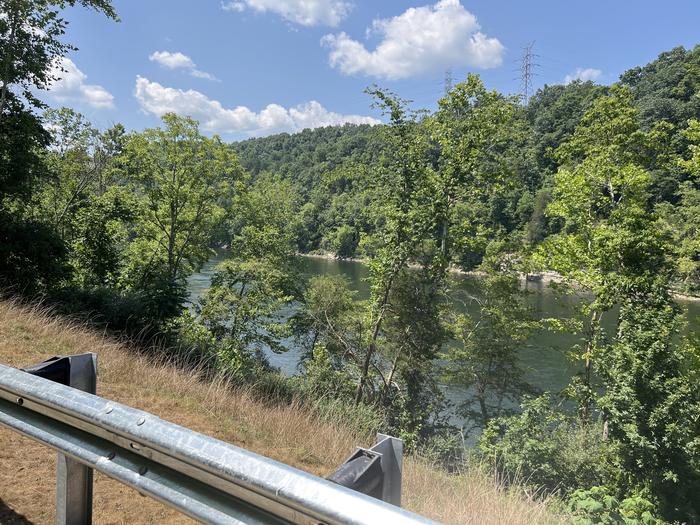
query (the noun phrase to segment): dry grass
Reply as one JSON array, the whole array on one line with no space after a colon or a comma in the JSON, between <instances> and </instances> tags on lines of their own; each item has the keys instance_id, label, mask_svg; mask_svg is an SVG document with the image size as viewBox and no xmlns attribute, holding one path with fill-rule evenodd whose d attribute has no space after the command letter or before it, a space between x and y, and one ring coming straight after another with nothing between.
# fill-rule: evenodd
<instances>
[{"instance_id":1,"label":"dry grass","mask_svg":"<svg viewBox=\"0 0 700 525\"><path fill-rule=\"evenodd\" d=\"M305 409L292 406L268 406L258 401L244 388L234 389L223 380L205 381L199 375L130 351L122 345L88 329L51 316L39 308L24 307L10 301L0 301L0 362L19 367L35 363L50 356L91 351L98 354L98 395L151 412L165 419L246 448L318 475L326 475L342 462L359 443L359 437L342 425L319 421ZM441 522L453 524L532 524L561 522L543 503L530 500L521 492L503 490L491 477L478 468L459 476L446 474L412 458L406 458L404 478L404 501L406 507ZM0 523L51 523L54 519L53 501L55 454L44 447L5 429L0 430ZM191 523L189 519L130 489L97 473L95 482L94 523L134 524L157 523Z\"/></svg>"}]
</instances>

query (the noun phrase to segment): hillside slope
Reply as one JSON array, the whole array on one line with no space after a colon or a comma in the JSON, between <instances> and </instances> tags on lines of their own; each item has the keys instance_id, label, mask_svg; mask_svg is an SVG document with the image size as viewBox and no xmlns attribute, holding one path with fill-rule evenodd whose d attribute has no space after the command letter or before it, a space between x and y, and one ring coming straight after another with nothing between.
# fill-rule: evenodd
<instances>
[{"instance_id":1,"label":"hillside slope","mask_svg":"<svg viewBox=\"0 0 700 525\"><path fill-rule=\"evenodd\" d=\"M0 301L0 362L19 367L29 365L54 355L92 351L98 354L98 395L148 411L168 420L265 455L318 475L326 475L342 462L357 445L368 445L367 441L341 426L319 421L307 411L298 407L269 406L256 400L243 389L235 390L221 381L204 382L197 375L131 352L123 346L97 333L55 318L36 308L31 309L6 301ZM449 475L407 457L404 478L404 501L407 508L446 523L512 524L561 523L543 504L530 501L519 492L503 490L478 468L461 476ZM55 453L48 449L9 430L0 428L0 524L41 524L54 522ZM95 478L94 523L122 524L191 523L189 519L98 473Z\"/></svg>"}]
</instances>

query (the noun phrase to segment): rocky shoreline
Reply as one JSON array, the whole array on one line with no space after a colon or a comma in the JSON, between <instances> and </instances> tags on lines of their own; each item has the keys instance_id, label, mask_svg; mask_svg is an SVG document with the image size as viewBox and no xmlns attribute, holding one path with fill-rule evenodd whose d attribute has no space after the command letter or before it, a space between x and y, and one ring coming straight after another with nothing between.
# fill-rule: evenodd
<instances>
[{"instance_id":1,"label":"rocky shoreline","mask_svg":"<svg viewBox=\"0 0 700 525\"><path fill-rule=\"evenodd\" d=\"M533 282L545 284L563 282L563 277L558 273L551 271L534 273L519 273L519 278L524 282ZM296 254L301 257L338 261L346 261L366 264L368 260L360 258L339 258L331 253L302 253L300 252ZM483 277L486 273L478 271L466 271L453 266L449 268L449 272L456 275L475 277ZM675 298L682 301L693 302L700 302L700 296L691 295L674 291L672 293ZM415 268L419 268L418 264L412 264L408 267Z\"/></svg>"}]
</instances>

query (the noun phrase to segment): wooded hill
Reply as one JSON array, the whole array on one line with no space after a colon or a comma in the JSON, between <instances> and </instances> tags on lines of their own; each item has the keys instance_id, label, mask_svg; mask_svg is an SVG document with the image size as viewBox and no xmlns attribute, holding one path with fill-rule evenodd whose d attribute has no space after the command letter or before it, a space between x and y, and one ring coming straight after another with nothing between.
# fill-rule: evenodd
<instances>
[{"instance_id":1,"label":"wooded hill","mask_svg":"<svg viewBox=\"0 0 700 525\"><path fill-rule=\"evenodd\" d=\"M347 124L343 126L319 128L294 134L286 133L236 142L233 146L243 167L255 177L273 173L292 183L298 194L300 210L298 248L305 252L317 250L331 252L340 257L366 256L359 240L373 229L369 209L372 198L368 193L372 166L382 157L383 149L380 127ZM520 247L532 246L559 230L560 224L545 215L545 207L551 199L552 178L560 164L553 151L571 138L583 115L595 100L609 93L610 88L590 82L576 81L566 85L544 85L519 111L517 125L500 146L497 165L489 166L486 158L483 169L493 171L507 169L518 175L510 187L500 187L489 193L477 212L488 231L482 241L465 248L456 263L465 269L474 269L481 261L490 241L507 239ZM681 163L693 153L686 131L689 119L700 117L700 45L691 50L679 47L664 53L647 65L630 69L621 75L618 84L628 88L643 132L655 129L664 140L663 148L646 151L646 168L652 172L651 202L658 207L667 225L675 231L683 265L683 275L679 287L688 292L700 291L697 244L687 237L697 237L700 213L697 185L692 183L693 175Z\"/></svg>"}]
</instances>

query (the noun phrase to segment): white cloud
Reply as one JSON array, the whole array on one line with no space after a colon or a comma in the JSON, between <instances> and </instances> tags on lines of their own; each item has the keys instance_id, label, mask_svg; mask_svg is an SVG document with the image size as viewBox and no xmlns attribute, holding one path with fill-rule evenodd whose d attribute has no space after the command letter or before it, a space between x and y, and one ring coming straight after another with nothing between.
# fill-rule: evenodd
<instances>
[{"instance_id":1,"label":"white cloud","mask_svg":"<svg viewBox=\"0 0 700 525\"><path fill-rule=\"evenodd\" d=\"M157 51L149 55L149 60L169 69L182 69L186 71L193 77L211 80L218 80L216 77L206 72L199 70L193 60L188 56L180 52Z\"/></svg>"},{"instance_id":2,"label":"white cloud","mask_svg":"<svg viewBox=\"0 0 700 525\"><path fill-rule=\"evenodd\" d=\"M224 2L222 1L221 5L223 10L227 11L231 11L242 12L246 9L246 3L239 1L234 1Z\"/></svg>"},{"instance_id":3,"label":"white cloud","mask_svg":"<svg viewBox=\"0 0 700 525\"><path fill-rule=\"evenodd\" d=\"M180 52L156 51L149 56L149 60L154 61L167 68L172 69L177 69L182 68L187 69L191 69L196 67L195 63L187 56Z\"/></svg>"},{"instance_id":4,"label":"white cloud","mask_svg":"<svg viewBox=\"0 0 700 525\"><path fill-rule=\"evenodd\" d=\"M353 7L352 3L342 0L244 0L242 1L225 1L221 3L223 10L241 12L248 8L263 13L270 11L291 22L305 26L311 26L322 25L335 27L345 18Z\"/></svg>"},{"instance_id":5,"label":"white cloud","mask_svg":"<svg viewBox=\"0 0 700 525\"><path fill-rule=\"evenodd\" d=\"M400 79L443 70L449 67L467 66L489 68L501 65L504 47L498 39L488 37L481 32L476 17L465 9L458 0L440 0L434 5L412 8L393 18L375 20L368 34L379 34L383 38L374 51L368 50L364 44L353 39L345 33L324 36L321 43L330 48L329 63L347 75L359 74L391 79Z\"/></svg>"},{"instance_id":6,"label":"white cloud","mask_svg":"<svg viewBox=\"0 0 700 525\"><path fill-rule=\"evenodd\" d=\"M576 80L587 81L595 81L602 75L602 71L600 69L590 68L577 68L576 71L566 76L564 80L564 84L568 84Z\"/></svg>"},{"instance_id":7,"label":"white cloud","mask_svg":"<svg viewBox=\"0 0 700 525\"><path fill-rule=\"evenodd\" d=\"M142 109L146 112L159 116L169 112L189 116L199 121L204 130L220 133L233 134L243 133L258 136L281 132L296 132L305 129L346 123L367 124L377 124L381 122L371 117L356 115L344 115L328 111L318 101L311 101L288 109L276 104L270 104L257 113L244 106L238 106L232 109L223 107L220 102L209 98L200 92L193 90L184 90L168 87L139 76L137 76L134 94Z\"/></svg>"},{"instance_id":8,"label":"white cloud","mask_svg":"<svg viewBox=\"0 0 700 525\"><path fill-rule=\"evenodd\" d=\"M58 79L51 84L49 88L49 95L56 100L63 103L77 102L86 104L94 108L103 109L114 108L114 99L113 95L100 85L86 84L87 77L75 64L71 59L63 57L54 64L51 72L52 76Z\"/></svg>"}]
</instances>

